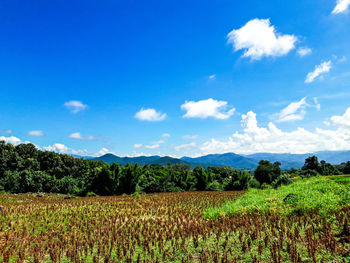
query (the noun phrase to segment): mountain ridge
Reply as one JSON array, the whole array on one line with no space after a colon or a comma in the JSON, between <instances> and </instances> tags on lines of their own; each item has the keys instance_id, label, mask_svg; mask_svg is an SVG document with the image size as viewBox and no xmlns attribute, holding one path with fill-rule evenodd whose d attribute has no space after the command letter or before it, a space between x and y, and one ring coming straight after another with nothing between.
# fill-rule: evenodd
<instances>
[{"instance_id":1,"label":"mountain ridge","mask_svg":"<svg viewBox=\"0 0 350 263\"><path fill-rule=\"evenodd\" d=\"M109 153L99 157L81 157L97 160L101 160L111 164L111 163L128 164L134 164L138 163L139 165L152 164L166 165L169 164L184 164L192 166L201 166L205 167L212 166L229 166L240 169L255 169L260 160L267 160L271 162L281 162L281 169L289 169L294 168L298 169L302 167L306 158L315 154L319 159L319 161L324 160L333 164L339 164L350 160L350 151L320 151L315 153L299 154L277 153L258 153L242 155L244 154L236 154L231 152L222 154L210 154L198 157L186 157L176 158L168 156L160 156L156 155L152 156L124 157L120 157L111 153Z\"/></svg>"}]
</instances>

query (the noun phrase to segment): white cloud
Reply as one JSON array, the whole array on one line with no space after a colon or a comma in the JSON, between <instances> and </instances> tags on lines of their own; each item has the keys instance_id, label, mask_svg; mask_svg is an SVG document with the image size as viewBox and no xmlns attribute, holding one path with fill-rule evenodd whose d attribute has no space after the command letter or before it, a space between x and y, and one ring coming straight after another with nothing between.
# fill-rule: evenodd
<instances>
[{"instance_id":1,"label":"white cloud","mask_svg":"<svg viewBox=\"0 0 350 263\"><path fill-rule=\"evenodd\" d=\"M183 138L186 139L195 139L199 136L197 135L184 135Z\"/></svg>"},{"instance_id":2,"label":"white cloud","mask_svg":"<svg viewBox=\"0 0 350 263\"><path fill-rule=\"evenodd\" d=\"M142 108L140 111L135 114L135 118L140 119L138 120L149 121L161 121L165 119L167 115L166 114L166 113L157 112L156 110L152 108L144 109Z\"/></svg>"},{"instance_id":3,"label":"white cloud","mask_svg":"<svg viewBox=\"0 0 350 263\"><path fill-rule=\"evenodd\" d=\"M215 80L216 78L216 74L212 74L214 75L210 75L209 78L211 80Z\"/></svg>"},{"instance_id":4,"label":"white cloud","mask_svg":"<svg viewBox=\"0 0 350 263\"><path fill-rule=\"evenodd\" d=\"M304 117L306 113L305 109L308 105L309 106L306 102L306 96L299 101L290 103L288 106L281 110L281 112L277 114L278 119L275 121L280 122L286 122L291 121L302 120Z\"/></svg>"},{"instance_id":5,"label":"white cloud","mask_svg":"<svg viewBox=\"0 0 350 263\"><path fill-rule=\"evenodd\" d=\"M161 137L166 138L172 136L168 133L163 133Z\"/></svg>"},{"instance_id":6,"label":"white cloud","mask_svg":"<svg viewBox=\"0 0 350 263\"><path fill-rule=\"evenodd\" d=\"M293 35L281 34L276 31L274 26L270 24L270 19L253 19L248 22L242 27L239 29L231 31L227 36L228 38L228 43L232 44L235 51L244 50L243 57L248 57L254 60L258 60L265 56L269 56L274 57L282 56L288 54L291 50L295 48L295 43L298 39Z\"/></svg>"},{"instance_id":7,"label":"white cloud","mask_svg":"<svg viewBox=\"0 0 350 263\"><path fill-rule=\"evenodd\" d=\"M178 151L185 149L192 148L196 146L196 143L195 142L191 142L191 143L179 145L174 147L175 150Z\"/></svg>"},{"instance_id":8,"label":"white cloud","mask_svg":"<svg viewBox=\"0 0 350 263\"><path fill-rule=\"evenodd\" d=\"M221 141L213 139L203 144L200 148L203 154L232 152L244 154L260 152L283 153L307 153L324 150L350 150L350 131L349 127L343 127L350 125L350 108L348 108L343 116L333 116L331 119L334 124L333 129L323 129L317 128L313 131L309 131L303 128L298 128L289 132L283 131L278 128L270 121L267 128L258 126L255 113L251 111L242 116L242 121L243 133L236 132L226 140Z\"/></svg>"},{"instance_id":9,"label":"white cloud","mask_svg":"<svg viewBox=\"0 0 350 263\"><path fill-rule=\"evenodd\" d=\"M332 12L332 14L338 14L347 12L349 8L350 4L350 0L337 0L337 3L335 7Z\"/></svg>"},{"instance_id":10,"label":"white cloud","mask_svg":"<svg viewBox=\"0 0 350 263\"><path fill-rule=\"evenodd\" d=\"M45 135L44 134L43 131L39 130L31 130L33 131L29 131L28 134L28 135L37 137L41 137Z\"/></svg>"},{"instance_id":11,"label":"white cloud","mask_svg":"<svg viewBox=\"0 0 350 263\"><path fill-rule=\"evenodd\" d=\"M70 101L66 102L65 101L64 106L68 109L74 114L75 114L86 109L88 106L83 104L81 101L77 101L74 100Z\"/></svg>"},{"instance_id":12,"label":"white cloud","mask_svg":"<svg viewBox=\"0 0 350 263\"><path fill-rule=\"evenodd\" d=\"M143 146L143 144L134 144L133 147L136 148L142 148Z\"/></svg>"},{"instance_id":13,"label":"white cloud","mask_svg":"<svg viewBox=\"0 0 350 263\"><path fill-rule=\"evenodd\" d=\"M0 136L0 141L4 141L8 143L10 143L14 145L17 145L23 143L20 139L14 136L4 137L6 136Z\"/></svg>"},{"instance_id":14,"label":"white cloud","mask_svg":"<svg viewBox=\"0 0 350 263\"><path fill-rule=\"evenodd\" d=\"M324 62L319 65L315 66L315 67L314 71L308 73L306 79L305 78L305 83L309 83L313 82L316 78L330 71L332 65L331 61L326 61L328 62Z\"/></svg>"},{"instance_id":15,"label":"white cloud","mask_svg":"<svg viewBox=\"0 0 350 263\"><path fill-rule=\"evenodd\" d=\"M144 146L148 149L156 149L160 147L160 144L152 144L150 145L149 145Z\"/></svg>"},{"instance_id":16,"label":"white cloud","mask_svg":"<svg viewBox=\"0 0 350 263\"><path fill-rule=\"evenodd\" d=\"M150 149L155 149L159 148L161 144L165 143L165 142L164 140L161 140L153 142L149 145L146 145L145 148Z\"/></svg>"},{"instance_id":17,"label":"white cloud","mask_svg":"<svg viewBox=\"0 0 350 263\"><path fill-rule=\"evenodd\" d=\"M68 137L72 139L81 140L95 140L98 139L94 136L84 136L80 134L82 133L78 132L77 132L70 134Z\"/></svg>"},{"instance_id":18,"label":"white cloud","mask_svg":"<svg viewBox=\"0 0 350 263\"><path fill-rule=\"evenodd\" d=\"M94 156L98 156L96 157L102 156L108 153L111 153L108 149L103 147L101 150L94 154Z\"/></svg>"},{"instance_id":19,"label":"white cloud","mask_svg":"<svg viewBox=\"0 0 350 263\"><path fill-rule=\"evenodd\" d=\"M350 126L350 108L347 108L347 109L344 114L345 115L339 116L335 116L331 117L331 122L332 120L333 124L340 126Z\"/></svg>"},{"instance_id":20,"label":"white cloud","mask_svg":"<svg viewBox=\"0 0 350 263\"><path fill-rule=\"evenodd\" d=\"M63 144L59 143L55 143L55 144L51 146L52 145L48 146L42 148L47 151L52 151L60 153L67 153L69 149L69 148Z\"/></svg>"},{"instance_id":21,"label":"white cloud","mask_svg":"<svg viewBox=\"0 0 350 263\"><path fill-rule=\"evenodd\" d=\"M185 110L187 112L182 116L185 118L200 118L204 119L205 118L212 117L216 119L227 119L233 115L235 110L234 108L231 109L225 112L224 111L227 107L227 102L225 101L220 101L209 98L211 99L196 101L198 102L192 101L186 101L182 106L181 104L181 109Z\"/></svg>"},{"instance_id":22,"label":"white cloud","mask_svg":"<svg viewBox=\"0 0 350 263\"><path fill-rule=\"evenodd\" d=\"M0 134L11 135L12 134L12 130L8 129L9 130L0 130Z\"/></svg>"},{"instance_id":23,"label":"white cloud","mask_svg":"<svg viewBox=\"0 0 350 263\"><path fill-rule=\"evenodd\" d=\"M299 49L298 47L297 54L302 57L312 54L310 53L312 53L312 49L311 49L307 47L300 47Z\"/></svg>"}]
</instances>

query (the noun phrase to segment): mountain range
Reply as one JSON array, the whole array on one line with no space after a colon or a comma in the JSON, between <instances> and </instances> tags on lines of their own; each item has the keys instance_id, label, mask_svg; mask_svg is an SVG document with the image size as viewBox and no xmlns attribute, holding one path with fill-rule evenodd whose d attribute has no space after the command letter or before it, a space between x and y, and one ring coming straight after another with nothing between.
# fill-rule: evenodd
<instances>
[{"instance_id":1,"label":"mountain range","mask_svg":"<svg viewBox=\"0 0 350 263\"><path fill-rule=\"evenodd\" d=\"M162 165L173 164L184 164L192 166L190 167L201 166L205 167L212 166L230 166L239 169L252 169L256 168L260 160L267 160L271 162L280 161L282 169L287 169L294 168L298 169L302 167L306 158L315 154L318 157L319 161L324 160L333 164L339 164L350 160L350 151L322 151L318 152L305 154L286 154L264 153L258 153L246 155L241 155L233 153L215 154L211 154L195 158L189 157L175 158L167 156L164 157L158 156L120 157L110 153L104 155L99 157L81 157L86 158L104 161L111 164L112 163L126 164L128 163L133 164L138 163L139 165L152 164L158 164Z\"/></svg>"}]
</instances>

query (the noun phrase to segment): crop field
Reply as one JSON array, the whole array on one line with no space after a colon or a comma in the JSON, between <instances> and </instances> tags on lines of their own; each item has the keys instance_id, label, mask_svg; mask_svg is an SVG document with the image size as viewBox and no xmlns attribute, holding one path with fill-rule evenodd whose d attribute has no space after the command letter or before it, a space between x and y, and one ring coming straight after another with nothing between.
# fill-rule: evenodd
<instances>
[{"instance_id":1,"label":"crop field","mask_svg":"<svg viewBox=\"0 0 350 263\"><path fill-rule=\"evenodd\" d=\"M201 192L173 193L107 197L94 197L65 199L65 196L44 194L41 198L31 194L14 195L4 194L0 195L0 262L349 262L350 254L350 234L349 226L350 207L345 207L333 214L331 220L325 221L316 213L311 213L301 216L296 215L284 217L277 213L268 213L264 215L246 213L229 217L223 214L214 220L204 220L203 211L209 207L217 207L240 196L243 192Z\"/></svg>"}]
</instances>

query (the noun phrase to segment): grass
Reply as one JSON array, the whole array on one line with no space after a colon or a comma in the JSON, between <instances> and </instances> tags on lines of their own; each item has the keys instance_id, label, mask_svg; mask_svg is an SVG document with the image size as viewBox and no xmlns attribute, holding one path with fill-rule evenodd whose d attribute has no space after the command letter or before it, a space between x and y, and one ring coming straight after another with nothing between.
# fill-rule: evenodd
<instances>
[{"instance_id":1,"label":"grass","mask_svg":"<svg viewBox=\"0 0 350 263\"><path fill-rule=\"evenodd\" d=\"M328 178L338 183L339 183L350 186L350 175L338 175L336 176L329 176Z\"/></svg>"},{"instance_id":2,"label":"grass","mask_svg":"<svg viewBox=\"0 0 350 263\"><path fill-rule=\"evenodd\" d=\"M282 186L277 189L251 189L245 194L233 201L225 202L222 206L215 208L209 208L205 210L203 214L206 219L213 219L236 214L259 213L263 214L268 212L277 213L284 215L301 215L312 211L317 212L324 218L327 218L329 214L338 210L342 207L350 204L350 190L349 185L337 183L343 181L349 182L350 177L343 175L342 180L338 179L322 177L316 177L308 179L303 179L286 186Z\"/></svg>"}]
</instances>

